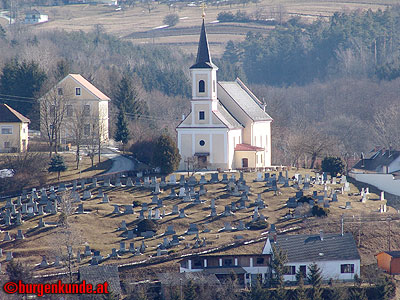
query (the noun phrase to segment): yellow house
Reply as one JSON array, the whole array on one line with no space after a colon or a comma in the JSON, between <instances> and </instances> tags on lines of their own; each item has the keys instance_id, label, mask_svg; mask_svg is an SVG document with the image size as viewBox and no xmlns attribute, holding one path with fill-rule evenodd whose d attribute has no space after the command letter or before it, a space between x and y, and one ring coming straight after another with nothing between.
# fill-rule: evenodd
<instances>
[{"instance_id":1,"label":"yellow house","mask_svg":"<svg viewBox=\"0 0 400 300\"><path fill-rule=\"evenodd\" d=\"M6 104L0 104L0 152L22 152L27 150L28 144L28 127L30 120Z\"/></svg>"},{"instance_id":2,"label":"yellow house","mask_svg":"<svg viewBox=\"0 0 400 300\"><path fill-rule=\"evenodd\" d=\"M197 161L200 168L216 169L263 168L271 166L271 125L272 119L265 111L265 106L245 85L240 79L230 82L217 82L217 75L218 67L212 63L203 19L196 62L190 69L191 73L192 89L191 112L176 128L178 137L178 146L182 159L180 163L180 169L187 169L186 161Z\"/></svg>"},{"instance_id":3,"label":"yellow house","mask_svg":"<svg viewBox=\"0 0 400 300\"><path fill-rule=\"evenodd\" d=\"M41 112L41 134L46 137L49 133L49 129L60 124L59 132L57 138L62 144L73 143L78 128L82 131L83 135L82 139L83 141L93 135L99 136L102 143L108 143L108 124L109 120L108 115L108 106L110 99L103 93L83 77L79 74L69 74L44 96L41 99L42 103Z\"/></svg>"}]
</instances>

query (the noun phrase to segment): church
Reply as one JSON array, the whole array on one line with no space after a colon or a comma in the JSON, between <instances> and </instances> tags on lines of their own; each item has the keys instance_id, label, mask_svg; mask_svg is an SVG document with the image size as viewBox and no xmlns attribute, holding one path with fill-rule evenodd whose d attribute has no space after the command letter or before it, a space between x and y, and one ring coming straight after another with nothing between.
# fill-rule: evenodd
<instances>
[{"instance_id":1,"label":"church","mask_svg":"<svg viewBox=\"0 0 400 300\"><path fill-rule=\"evenodd\" d=\"M265 106L246 86L239 78L234 81L217 81L217 73L218 67L212 62L203 18L196 63L190 67L192 91L191 111L176 128L179 151L181 155L180 170L188 169L187 161L195 161L198 168L213 170L219 169L224 170L254 168L263 168L271 166L271 126L272 118L265 112Z\"/></svg>"}]
</instances>

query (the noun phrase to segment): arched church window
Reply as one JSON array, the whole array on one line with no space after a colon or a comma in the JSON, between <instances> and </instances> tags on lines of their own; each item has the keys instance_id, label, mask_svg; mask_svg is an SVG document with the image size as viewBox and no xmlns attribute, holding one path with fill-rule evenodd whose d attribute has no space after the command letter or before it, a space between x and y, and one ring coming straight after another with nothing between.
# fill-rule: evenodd
<instances>
[{"instance_id":1,"label":"arched church window","mask_svg":"<svg viewBox=\"0 0 400 300\"><path fill-rule=\"evenodd\" d=\"M199 83L199 92L201 93L205 92L205 84L204 80L200 80Z\"/></svg>"}]
</instances>

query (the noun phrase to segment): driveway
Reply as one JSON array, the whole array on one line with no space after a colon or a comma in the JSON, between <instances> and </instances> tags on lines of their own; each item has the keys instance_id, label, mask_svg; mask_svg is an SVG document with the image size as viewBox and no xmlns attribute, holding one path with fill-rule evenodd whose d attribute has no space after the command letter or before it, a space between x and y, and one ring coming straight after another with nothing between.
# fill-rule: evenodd
<instances>
[{"instance_id":1,"label":"driveway","mask_svg":"<svg viewBox=\"0 0 400 300\"><path fill-rule=\"evenodd\" d=\"M134 170L135 166L135 165L134 161L122 155L115 149L111 148L107 148L102 151L102 156L105 157L111 158L113 160L113 164L111 168L111 169L104 173L105 174Z\"/></svg>"}]
</instances>

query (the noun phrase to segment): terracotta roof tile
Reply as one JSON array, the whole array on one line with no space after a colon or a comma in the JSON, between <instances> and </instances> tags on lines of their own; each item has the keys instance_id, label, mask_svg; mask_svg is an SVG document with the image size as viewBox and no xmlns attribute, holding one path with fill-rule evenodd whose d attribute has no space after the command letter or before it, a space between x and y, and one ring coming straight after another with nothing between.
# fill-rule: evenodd
<instances>
[{"instance_id":1,"label":"terracotta roof tile","mask_svg":"<svg viewBox=\"0 0 400 300\"><path fill-rule=\"evenodd\" d=\"M235 148L235 151L261 151L265 149L260 147L249 145L251 144L237 144Z\"/></svg>"},{"instance_id":2,"label":"terracotta roof tile","mask_svg":"<svg viewBox=\"0 0 400 300\"><path fill-rule=\"evenodd\" d=\"M82 76L83 75L77 74L69 74L71 77L77 81L85 88L94 95L101 100L110 100L110 98L108 97L93 85Z\"/></svg>"}]
</instances>

